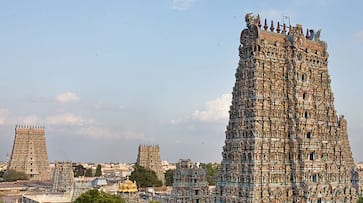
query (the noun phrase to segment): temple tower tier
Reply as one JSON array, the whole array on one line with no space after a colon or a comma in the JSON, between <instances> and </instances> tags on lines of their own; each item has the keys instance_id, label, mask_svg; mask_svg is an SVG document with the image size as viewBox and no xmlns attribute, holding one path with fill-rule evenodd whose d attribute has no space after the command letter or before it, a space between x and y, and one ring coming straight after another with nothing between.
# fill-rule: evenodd
<instances>
[{"instance_id":1,"label":"temple tower tier","mask_svg":"<svg viewBox=\"0 0 363 203\"><path fill-rule=\"evenodd\" d=\"M223 159L220 166L216 182L216 202L355 202L357 196L355 187L351 183L354 170L354 164L347 134L347 123L343 116L338 116L334 106L334 98L331 88L328 70L328 61L327 44L320 40L320 32L308 29L305 36L301 25L288 26L279 23L274 25L272 20L270 30L266 19L261 26L260 17L247 14L245 19L247 26L241 33L239 51L240 58L235 76L236 78L230 110L229 121L225 134L226 138L222 154Z\"/></svg>"}]
</instances>

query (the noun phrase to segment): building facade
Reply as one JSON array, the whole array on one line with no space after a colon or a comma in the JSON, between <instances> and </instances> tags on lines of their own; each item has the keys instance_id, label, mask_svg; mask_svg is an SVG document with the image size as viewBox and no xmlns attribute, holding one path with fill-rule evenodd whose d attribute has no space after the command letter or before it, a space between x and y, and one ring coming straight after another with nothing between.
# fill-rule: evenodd
<instances>
[{"instance_id":1,"label":"building facade","mask_svg":"<svg viewBox=\"0 0 363 203\"><path fill-rule=\"evenodd\" d=\"M138 152L137 160L137 164L143 167L154 171L157 175L158 179L162 181L163 185L165 184L165 177L162 166L160 156L160 147L157 145L139 145Z\"/></svg>"},{"instance_id":2,"label":"building facade","mask_svg":"<svg viewBox=\"0 0 363 203\"><path fill-rule=\"evenodd\" d=\"M50 180L51 177L50 172L48 159L46 146L45 133L45 128L37 126L16 126L15 131L15 136L11 158L9 162L8 168L16 171L23 172L28 175L31 180Z\"/></svg>"},{"instance_id":3,"label":"building facade","mask_svg":"<svg viewBox=\"0 0 363 203\"><path fill-rule=\"evenodd\" d=\"M328 61L327 44L320 40L320 31L308 30L304 35L302 25L290 26L271 22L269 27L266 20L261 24L260 17L247 14L245 18L247 26L241 33L239 51L240 58L237 70L232 102L229 113L229 121L226 131L226 137L222 155L223 159L218 173L216 187L216 202L355 202L357 195L356 189L351 183L354 170L354 164L347 134L347 123L344 117L337 115L334 105L334 97L331 89L328 68Z\"/></svg>"}]
</instances>

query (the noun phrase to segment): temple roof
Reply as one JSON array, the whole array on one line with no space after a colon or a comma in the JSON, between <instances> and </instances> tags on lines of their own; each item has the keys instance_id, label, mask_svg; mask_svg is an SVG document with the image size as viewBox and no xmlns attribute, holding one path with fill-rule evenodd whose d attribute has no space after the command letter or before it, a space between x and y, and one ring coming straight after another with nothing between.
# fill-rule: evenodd
<instances>
[{"instance_id":1,"label":"temple roof","mask_svg":"<svg viewBox=\"0 0 363 203\"><path fill-rule=\"evenodd\" d=\"M124 182L119 184L119 192L124 193L131 193L136 192L138 191L136 181L133 182L127 178Z\"/></svg>"}]
</instances>

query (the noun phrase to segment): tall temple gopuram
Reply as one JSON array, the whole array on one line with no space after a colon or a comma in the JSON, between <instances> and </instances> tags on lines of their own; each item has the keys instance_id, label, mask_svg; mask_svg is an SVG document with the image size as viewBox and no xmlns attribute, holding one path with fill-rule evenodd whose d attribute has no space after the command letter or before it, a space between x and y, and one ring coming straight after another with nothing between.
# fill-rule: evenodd
<instances>
[{"instance_id":1,"label":"tall temple gopuram","mask_svg":"<svg viewBox=\"0 0 363 203\"><path fill-rule=\"evenodd\" d=\"M139 145L138 150L137 162L135 163L143 167L154 171L156 174L159 180L162 181L163 185L165 184L165 178L160 157L160 147L157 145Z\"/></svg>"},{"instance_id":2,"label":"tall temple gopuram","mask_svg":"<svg viewBox=\"0 0 363 203\"><path fill-rule=\"evenodd\" d=\"M240 60L235 76L236 80L233 90L233 97L228 125L226 131L226 138L222 153L223 159L217 176L216 193L216 202L230 203L245 202L269 202L317 202L354 202L357 198L355 186L351 183L354 164L347 134L347 123L343 116L338 116L334 107L334 99L330 84L331 80L328 73L328 61L327 44L320 40L320 31L307 29L306 34L301 25L291 26L265 21L261 24L260 17L247 14L245 18L248 27L241 32L239 52Z\"/></svg>"},{"instance_id":3,"label":"tall temple gopuram","mask_svg":"<svg viewBox=\"0 0 363 203\"><path fill-rule=\"evenodd\" d=\"M28 175L31 180L39 180L41 181L46 180L50 180L51 176L50 172L45 139L45 131L44 127L34 126L21 126L17 125L15 129L15 138L10 161L9 162L8 168L16 171L23 172Z\"/></svg>"}]
</instances>

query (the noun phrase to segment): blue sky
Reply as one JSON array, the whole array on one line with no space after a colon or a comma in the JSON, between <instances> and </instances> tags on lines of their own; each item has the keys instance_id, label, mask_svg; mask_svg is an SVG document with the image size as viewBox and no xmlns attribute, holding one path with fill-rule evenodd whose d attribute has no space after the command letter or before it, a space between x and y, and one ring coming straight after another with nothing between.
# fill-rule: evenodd
<instances>
[{"instance_id":1,"label":"blue sky","mask_svg":"<svg viewBox=\"0 0 363 203\"><path fill-rule=\"evenodd\" d=\"M362 161L363 129L362 90L363 84L361 63L363 42L362 1L312 0L287 0L276 3L266 0L257 1L175 0L133 1L64 1L0 1L0 160L5 159L6 154L11 153L15 124L45 125L49 160L135 162L138 144L159 144L161 148L161 158L173 162L181 158L189 158L199 162L220 161L232 89L235 80L234 75L238 61L239 34L245 27L244 17L247 12L259 13L261 18L282 22L283 16L289 16L292 24L301 23L303 28L322 29L321 39L328 43L329 67L337 114L344 114L348 121L349 136L355 161Z\"/></svg>"}]
</instances>

